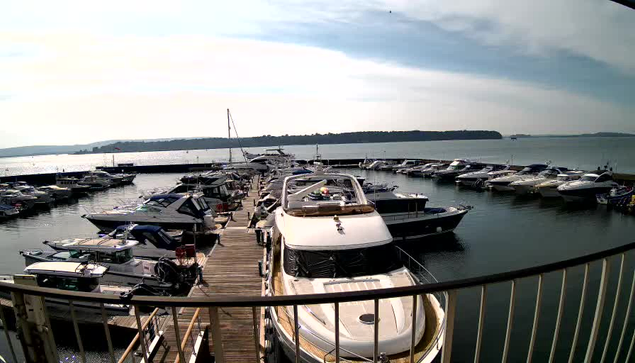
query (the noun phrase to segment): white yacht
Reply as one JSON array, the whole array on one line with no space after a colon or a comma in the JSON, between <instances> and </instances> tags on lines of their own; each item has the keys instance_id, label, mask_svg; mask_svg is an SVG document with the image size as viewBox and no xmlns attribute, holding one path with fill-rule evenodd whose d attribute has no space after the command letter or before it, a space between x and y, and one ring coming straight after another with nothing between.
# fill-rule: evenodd
<instances>
[{"instance_id":1,"label":"white yacht","mask_svg":"<svg viewBox=\"0 0 635 363\"><path fill-rule=\"evenodd\" d=\"M561 185L567 182L580 179L584 173L581 171L568 171L567 173L559 174L557 175L556 179L552 179L544 181L540 183L535 186L535 190L544 198L557 198L561 197L557 189Z\"/></svg>"},{"instance_id":2,"label":"white yacht","mask_svg":"<svg viewBox=\"0 0 635 363\"><path fill-rule=\"evenodd\" d=\"M377 170L381 167L388 164L383 160L375 160L366 167L367 170Z\"/></svg>"},{"instance_id":3,"label":"white yacht","mask_svg":"<svg viewBox=\"0 0 635 363\"><path fill-rule=\"evenodd\" d=\"M112 177L109 173L99 170L95 170L88 173L83 177L79 183L81 185L85 185L89 186L91 190L102 190L117 185L120 181Z\"/></svg>"},{"instance_id":4,"label":"white yacht","mask_svg":"<svg viewBox=\"0 0 635 363\"><path fill-rule=\"evenodd\" d=\"M491 188L497 191L502 192L511 191L515 191L513 187L510 186L511 183L525 178L532 177L536 175L547 168L549 166L546 164L530 164L518 172L510 175L505 175L490 179L487 183Z\"/></svg>"},{"instance_id":5,"label":"white yacht","mask_svg":"<svg viewBox=\"0 0 635 363\"><path fill-rule=\"evenodd\" d=\"M456 183L461 186L472 187L479 185L492 178L493 173L501 171L507 171L509 167L500 165L486 165L483 169L467 173L460 175L456 178Z\"/></svg>"},{"instance_id":6,"label":"white yacht","mask_svg":"<svg viewBox=\"0 0 635 363\"><path fill-rule=\"evenodd\" d=\"M25 195L30 195L36 198L35 203L36 204L48 205L54 200L48 192L39 190L23 181L20 181L13 183L13 189Z\"/></svg>"},{"instance_id":7,"label":"white yacht","mask_svg":"<svg viewBox=\"0 0 635 363\"><path fill-rule=\"evenodd\" d=\"M437 171L444 167L445 165L441 163L427 163L427 164L409 169L406 173L408 176L419 177L430 178Z\"/></svg>"},{"instance_id":8,"label":"white yacht","mask_svg":"<svg viewBox=\"0 0 635 363\"><path fill-rule=\"evenodd\" d=\"M567 182L561 185L557 188L558 192L567 202L584 201L596 201L596 195L611 192L609 191L619 185L613 179L612 172L605 172L599 175L593 173L585 174L578 180Z\"/></svg>"},{"instance_id":9,"label":"white yacht","mask_svg":"<svg viewBox=\"0 0 635 363\"><path fill-rule=\"evenodd\" d=\"M16 190L12 189L0 189L0 202L13 206L17 206L21 209L31 209L35 204L37 200L37 197L30 195L26 195Z\"/></svg>"},{"instance_id":10,"label":"white yacht","mask_svg":"<svg viewBox=\"0 0 635 363\"><path fill-rule=\"evenodd\" d=\"M391 235L382 218L367 200L354 176L341 174L314 174L316 175L287 177L283 186L281 207L276 210L272 254L269 258L268 293L272 295L289 295L359 291L416 285L418 280L396 257ZM413 301L411 297L380 300L380 316L375 319L372 300L352 303L341 303L339 321L334 322L333 304L298 306L301 362L324 362L334 355L334 323L340 326L340 354L344 359L372 360L373 352L374 322L379 321L379 351L392 361L398 362L398 356L409 352L413 329L416 341L440 339L435 345L427 341L417 345L421 351L416 351L417 362L431 362L441 349L442 343L439 333L444 314L435 296L427 295L418 300L416 326L412 326ZM268 311L272 325L285 352L292 360L295 356L293 325L293 309L289 307L271 307Z\"/></svg>"},{"instance_id":11,"label":"white yacht","mask_svg":"<svg viewBox=\"0 0 635 363\"><path fill-rule=\"evenodd\" d=\"M392 171L398 173L399 173L404 170L406 170L410 168L412 168L420 164L420 161L416 160L404 160L403 162L399 164L392 167Z\"/></svg>"},{"instance_id":12,"label":"white yacht","mask_svg":"<svg viewBox=\"0 0 635 363\"><path fill-rule=\"evenodd\" d=\"M179 229L202 232L215 228L214 217L210 208L201 196L189 194L158 194L150 197L143 204L133 206L116 208L112 210L88 214L81 216L88 220L103 231L109 232L122 225L129 224L145 224L161 226L165 229Z\"/></svg>"},{"instance_id":13,"label":"white yacht","mask_svg":"<svg viewBox=\"0 0 635 363\"><path fill-rule=\"evenodd\" d=\"M535 192L535 187L539 184L546 181L551 180L555 180L558 175L566 173L568 170L565 168L549 167L538 174L536 176L523 178L515 181L508 185L513 188L516 194L520 195L524 195Z\"/></svg>"}]
</instances>

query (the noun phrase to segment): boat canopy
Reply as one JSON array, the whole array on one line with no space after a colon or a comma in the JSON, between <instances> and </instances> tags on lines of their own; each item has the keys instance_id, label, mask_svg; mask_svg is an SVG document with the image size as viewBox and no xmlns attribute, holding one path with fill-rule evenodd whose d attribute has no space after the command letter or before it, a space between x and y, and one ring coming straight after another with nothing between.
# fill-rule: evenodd
<instances>
[{"instance_id":1,"label":"boat canopy","mask_svg":"<svg viewBox=\"0 0 635 363\"><path fill-rule=\"evenodd\" d=\"M99 265L74 262L38 262L28 266L24 269L25 273L32 274L40 274L73 277L88 277L86 278L102 277L108 269L107 267Z\"/></svg>"}]
</instances>

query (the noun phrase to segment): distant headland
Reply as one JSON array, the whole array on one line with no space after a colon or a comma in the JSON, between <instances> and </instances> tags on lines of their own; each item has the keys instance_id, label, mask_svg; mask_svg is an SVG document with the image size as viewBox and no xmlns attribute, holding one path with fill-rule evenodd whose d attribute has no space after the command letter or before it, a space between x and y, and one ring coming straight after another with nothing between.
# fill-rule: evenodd
<instances>
[{"instance_id":1,"label":"distant headland","mask_svg":"<svg viewBox=\"0 0 635 363\"><path fill-rule=\"evenodd\" d=\"M548 137L553 138L568 138L591 137L635 137L635 134L628 133L610 132L599 132L595 133L575 134L565 134L561 135L557 134L541 134L537 135L523 134L515 134L508 136L511 138L544 138Z\"/></svg>"},{"instance_id":2,"label":"distant headland","mask_svg":"<svg viewBox=\"0 0 635 363\"><path fill-rule=\"evenodd\" d=\"M339 133L335 134L289 135L277 136L266 135L257 137L249 137L237 139L217 138L207 138L152 141L122 141L75 152L75 154L100 153L161 151L228 148L245 147L260 147L290 145L300 145L358 143L372 143L418 141L468 140L502 139L502 135L498 131L476 130L445 131L374 131Z\"/></svg>"}]
</instances>

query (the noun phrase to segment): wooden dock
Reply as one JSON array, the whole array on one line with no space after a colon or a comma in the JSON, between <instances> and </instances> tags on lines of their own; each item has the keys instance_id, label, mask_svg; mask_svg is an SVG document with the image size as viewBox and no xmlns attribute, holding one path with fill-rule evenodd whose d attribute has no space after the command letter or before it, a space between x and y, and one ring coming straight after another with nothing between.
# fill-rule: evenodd
<instances>
[{"instance_id":1,"label":"wooden dock","mask_svg":"<svg viewBox=\"0 0 635 363\"><path fill-rule=\"evenodd\" d=\"M220 238L220 242L214 248L204 266L203 273L203 283L193 288L188 296L195 297L211 296L215 294L230 294L254 296L260 296L262 280L258 271L258 261L263 257L263 248L256 243L255 233L247 229L248 221L248 212L252 210L253 202L257 195L257 190L251 190L249 196L243 200L244 208L235 212L233 218L227 225ZM226 362L238 362L253 361L257 358L256 343L258 337L254 337L254 315L251 308L223 308L218 310L220 326L222 332L224 353ZM177 359L178 353L173 318L170 316L164 330L166 340L170 347L166 362L173 362ZM179 337L183 340L196 310L195 308L183 308L178 312ZM199 314L200 328L198 322L192 325L192 335L196 336L199 330L210 324L209 309L201 309ZM188 341L184 350L186 359L189 359L192 349L192 341ZM256 309L258 315L255 322L258 327L260 309ZM214 342L210 342L210 351L214 352L213 347Z\"/></svg>"}]
</instances>

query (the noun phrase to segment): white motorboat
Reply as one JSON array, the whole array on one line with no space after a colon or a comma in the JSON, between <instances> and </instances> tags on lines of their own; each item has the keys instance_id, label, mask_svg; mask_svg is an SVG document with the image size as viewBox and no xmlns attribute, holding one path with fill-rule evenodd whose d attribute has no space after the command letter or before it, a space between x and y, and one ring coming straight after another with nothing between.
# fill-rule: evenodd
<instances>
[{"instance_id":1,"label":"white motorboat","mask_svg":"<svg viewBox=\"0 0 635 363\"><path fill-rule=\"evenodd\" d=\"M30 195L26 195L16 190L12 189L0 189L0 202L13 206L16 206L23 210L27 210L33 208L37 200L37 197Z\"/></svg>"},{"instance_id":2,"label":"white motorboat","mask_svg":"<svg viewBox=\"0 0 635 363\"><path fill-rule=\"evenodd\" d=\"M557 189L561 185L565 183L570 181L577 180L583 175L583 171L567 171L569 172L557 175L556 179L552 179L544 181L540 183L535 186L535 190L544 198L552 198L561 197Z\"/></svg>"},{"instance_id":3,"label":"white motorboat","mask_svg":"<svg viewBox=\"0 0 635 363\"><path fill-rule=\"evenodd\" d=\"M81 185L88 185L91 190L102 190L114 186L120 185L124 177L116 177L104 171L100 170L96 170L88 173L83 177L79 183Z\"/></svg>"},{"instance_id":4,"label":"white motorboat","mask_svg":"<svg viewBox=\"0 0 635 363\"><path fill-rule=\"evenodd\" d=\"M525 178L532 177L545 170L549 166L546 164L530 164L518 172L510 175L505 175L490 179L487 183L491 188L495 190L500 192L515 191L513 187L510 186L511 183Z\"/></svg>"},{"instance_id":5,"label":"white motorboat","mask_svg":"<svg viewBox=\"0 0 635 363\"><path fill-rule=\"evenodd\" d=\"M88 193L91 189L90 185L80 184L81 179L73 177L64 177L58 176L56 179L56 186L70 189L72 193L76 195Z\"/></svg>"},{"instance_id":6,"label":"white motorboat","mask_svg":"<svg viewBox=\"0 0 635 363\"><path fill-rule=\"evenodd\" d=\"M70 291L88 292L115 295L119 296L130 292L132 288L107 285L102 285L101 280L108 271L107 267L89 263L67 262L37 262L23 269L26 275L0 275L0 281L6 283L24 284ZM101 303L76 301L73 304L77 315L77 319L81 321L89 321L97 315L101 317ZM52 298L45 298L46 306L49 314L53 317L60 319L70 319L70 307L67 300ZM130 315L130 306L123 304L102 304L108 316L117 315ZM0 296L11 299L8 294L0 293Z\"/></svg>"},{"instance_id":7,"label":"white motorboat","mask_svg":"<svg viewBox=\"0 0 635 363\"><path fill-rule=\"evenodd\" d=\"M567 168L557 167L549 167L535 176L526 177L515 181L508 185L513 188L516 194L520 195L524 195L536 192L535 187L541 183L550 180L555 180L558 175L566 173L568 171Z\"/></svg>"},{"instance_id":8,"label":"white motorboat","mask_svg":"<svg viewBox=\"0 0 635 363\"><path fill-rule=\"evenodd\" d=\"M404 160L403 162L397 165L393 166L392 170L394 171L392 172L400 173L401 171L409 169L419 165L421 162L418 160Z\"/></svg>"},{"instance_id":9,"label":"white motorboat","mask_svg":"<svg viewBox=\"0 0 635 363\"><path fill-rule=\"evenodd\" d=\"M281 206L275 212L275 224L272 240L274 244L269 262L268 293L274 295L288 295L359 291L415 285L418 279L396 257L391 235L382 218L367 200L354 176L341 174L315 174L308 176L294 176L285 178ZM339 321L334 322L333 304L298 306L299 335L302 341L299 360L305 362L322 362L329 359L335 347L334 335L335 323L340 325L340 354L344 359L372 360L375 317L373 313L373 300L350 303L340 303ZM426 334L426 339L434 339L443 313L436 297L427 295L418 300L416 326L412 326L413 301L411 297L379 300L380 314L377 318L381 352L392 361L399 355L408 353L413 333L417 343L423 338L427 328L431 328L431 335ZM295 345L293 337L293 311L291 307L270 307L268 313L279 343L291 360L295 359ZM441 349L442 339L429 350L415 353L418 362L431 362ZM429 346L428 341L416 346Z\"/></svg>"},{"instance_id":10,"label":"white motorboat","mask_svg":"<svg viewBox=\"0 0 635 363\"><path fill-rule=\"evenodd\" d=\"M366 167L367 170L377 170L381 167L388 164L383 160L375 160Z\"/></svg>"},{"instance_id":11,"label":"white motorboat","mask_svg":"<svg viewBox=\"0 0 635 363\"><path fill-rule=\"evenodd\" d=\"M46 186L42 186L37 188L41 191L47 192L55 202L65 200L71 197L72 193L71 189L54 185L48 185Z\"/></svg>"},{"instance_id":12,"label":"white motorboat","mask_svg":"<svg viewBox=\"0 0 635 363\"><path fill-rule=\"evenodd\" d=\"M482 184L486 181L492 178L493 173L501 171L507 171L509 167L500 165L486 165L483 169L459 175L456 179L456 183L461 186L472 187Z\"/></svg>"},{"instance_id":13,"label":"white motorboat","mask_svg":"<svg viewBox=\"0 0 635 363\"><path fill-rule=\"evenodd\" d=\"M102 283L113 284L120 286L134 286L142 282L149 286L174 293L189 289L196 279L197 275L197 263L195 258L176 262L168 259L155 260L135 258L133 253L135 247L140 243L136 240L124 238L116 238L108 235L100 238L81 238L49 242L44 240L44 244L55 249L49 251L37 250L24 250L19 252L25 259L26 266L39 262L57 262L61 261L90 263L96 263L109 269L108 273L102 279Z\"/></svg>"},{"instance_id":14,"label":"white motorboat","mask_svg":"<svg viewBox=\"0 0 635 363\"><path fill-rule=\"evenodd\" d=\"M429 178L433 176L435 172L442 169L445 165L441 163L428 163L421 166L414 167L410 169L408 169L406 173L408 176L419 177Z\"/></svg>"},{"instance_id":15,"label":"white motorboat","mask_svg":"<svg viewBox=\"0 0 635 363\"><path fill-rule=\"evenodd\" d=\"M143 204L125 207L120 207L113 210L87 214L82 217L88 220L103 231L109 232L122 225L129 224L142 224L157 225L167 229L179 229L202 232L215 229L214 217L210 208L202 197L198 195L188 194L158 194L150 197Z\"/></svg>"},{"instance_id":16,"label":"white motorboat","mask_svg":"<svg viewBox=\"0 0 635 363\"><path fill-rule=\"evenodd\" d=\"M18 216L19 214L19 209L12 205L4 204L0 204L0 221L3 220L13 218Z\"/></svg>"},{"instance_id":17,"label":"white motorboat","mask_svg":"<svg viewBox=\"0 0 635 363\"><path fill-rule=\"evenodd\" d=\"M598 175L593 173L585 174L578 180L566 182L557 188L559 194L568 202L576 202L589 201L596 202L596 195L611 192L609 191L619 185L613 179L611 171Z\"/></svg>"},{"instance_id":18,"label":"white motorboat","mask_svg":"<svg viewBox=\"0 0 635 363\"><path fill-rule=\"evenodd\" d=\"M36 198L35 204L47 205L53 202L54 200L48 192L39 190L23 181L19 181L14 183L13 184L13 189L25 195L30 195Z\"/></svg>"},{"instance_id":19,"label":"white motorboat","mask_svg":"<svg viewBox=\"0 0 635 363\"><path fill-rule=\"evenodd\" d=\"M193 175L189 175L182 177L179 184L166 193L177 193L200 192L208 205L216 212L224 212L236 210L240 205L240 197L242 194L238 195L226 187L230 182L227 175L219 173L210 172L208 173Z\"/></svg>"}]
</instances>

